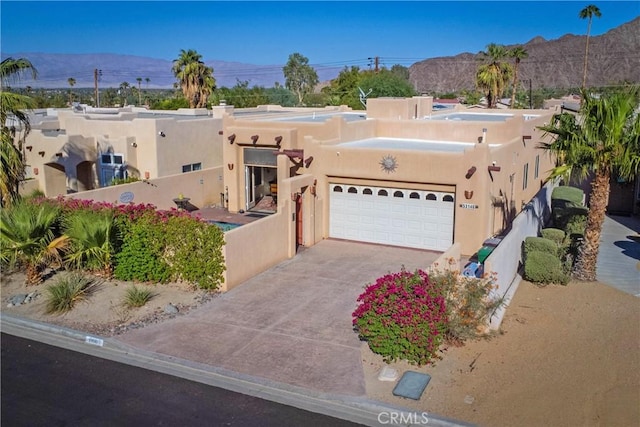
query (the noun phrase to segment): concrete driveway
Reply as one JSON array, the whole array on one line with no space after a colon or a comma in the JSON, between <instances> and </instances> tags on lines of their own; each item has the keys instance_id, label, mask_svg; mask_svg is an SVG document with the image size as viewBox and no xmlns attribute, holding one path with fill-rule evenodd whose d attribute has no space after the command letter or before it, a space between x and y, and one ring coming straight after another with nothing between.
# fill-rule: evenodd
<instances>
[{"instance_id":1,"label":"concrete driveway","mask_svg":"<svg viewBox=\"0 0 640 427\"><path fill-rule=\"evenodd\" d=\"M360 353L361 344L352 328L352 313L355 309L357 296L363 291L363 287L386 273L399 271L403 265L409 272L419 268L427 269L440 253L332 240L325 240L298 253L295 257L280 264L259 275L184 316L121 335L116 339L136 348L179 358L234 372L320 392L348 396L365 396L365 385Z\"/></svg>"}]
</instances>

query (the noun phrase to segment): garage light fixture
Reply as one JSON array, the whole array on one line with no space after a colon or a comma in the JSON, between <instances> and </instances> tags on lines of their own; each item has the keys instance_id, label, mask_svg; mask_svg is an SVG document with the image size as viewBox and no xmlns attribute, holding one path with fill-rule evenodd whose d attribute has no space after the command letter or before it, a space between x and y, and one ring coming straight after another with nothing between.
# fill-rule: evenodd
<instances>
[{"instance_id":1,"label":"garage light fixture","mask_svg":"<svg viewBox=\"0 0 640 427\"><path fill-rule=\"evenodd\" d=\"M254 135L252 136L251 137L252 143L255 145L257 142L259 138L259 135Z\"/></svg>"},{"instance_id":2,"label":"garage light fixture","mask_svg":"<svg viewBox=\"0 0 640 427\"><path fill-rule=\"evenodd\" d=\"M230 144L233 144L236 138L236 134L235 133L228 136L228 140Z\"/></svg>"}]
</instances>

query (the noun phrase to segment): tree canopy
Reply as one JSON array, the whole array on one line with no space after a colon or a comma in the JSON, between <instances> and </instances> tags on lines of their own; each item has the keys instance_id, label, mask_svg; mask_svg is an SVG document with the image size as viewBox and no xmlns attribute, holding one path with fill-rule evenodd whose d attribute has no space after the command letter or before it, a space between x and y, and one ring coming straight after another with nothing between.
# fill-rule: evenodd
<instances>
[{"instance_id":1,"label":"tree canopy","mask_svg":"<svg viewBox=\"0 0 640 427\"><path fill-rule=\"evenodd\" d=\"M182 49L179 57L173 61L173 66L172 70L185 97L189 102L189 108L199 108L206 107L208 99L215 87L215 79L213 76L213 68L206 66L202 60L202 56L194 50L186 50Z\"/></svg>"},{"instance_id":2,"label":"tree canopy","mask_svg":"<svg viewBox=\"0 0 640 427\"><path fill-rule=\"evenodd\" d=\"M611 177L632 180L640 171L640 139L639 88L635 86L627 90L604 94L594 95L582 90L582 104L578 116L566 112L555 115L550 124L539 128L552 138L551 142L541 144L541 148L555 154L557 166L550 172L550 177L565 176L572 174L582 180L592 174L590 202L584 241L577 258L574 274L579 280L596 280L596 265L599 248L599 242L606 211L608 205Z\"/></svg>"},{"instance_id":3,"label":"tree canopy","mask_svg":"<svg viewBox=\"0 0 640 427\"><path fill-rule=\"evenodd\" d=\"M28 59L20 58L16 59L9 57L2 61L0 65L0 124L1 128L0 157L1 166L0 175L0 205L8 207L18 196L18 184L24 177L25 171L24 156L22 151L25 137L31 129L27 110L34 108L35 104L32 98L6 90L10 83L19 81L24 74L30 74L33 79L37 78L37 71ZM9 118L13 119L13 123L7 122Z\"/></svg>"},{"instance_id":4,"label":"tree canopy","mask_svg":"<svg viewBox=\"0 0 640 427\"><path fill-rule=\"evenodd\" d=\"M286 64L283 68L283 72L285 79L285 87L295 93L298 99L298 105L302 105L304 97L307 94L312 93L319 81L318 76L314 68L309 65L308 58L299 53L294 53L290 55Z\"/></svg>"}]
</instances>

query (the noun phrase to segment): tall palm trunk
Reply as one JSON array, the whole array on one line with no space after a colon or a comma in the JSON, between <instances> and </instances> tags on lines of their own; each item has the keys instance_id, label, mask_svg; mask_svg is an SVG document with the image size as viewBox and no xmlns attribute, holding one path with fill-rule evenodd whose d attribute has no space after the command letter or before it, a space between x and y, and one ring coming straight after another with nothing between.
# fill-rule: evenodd
<instances>
[{"instance_id":1,"label":"tall palm trunk","mask_svg":"<svg viewBox=\"0 0 640 427\"><path fill-rule=\"evenodd\" d=\"M514 68L513 86L512 91L510 106L511 109L515 108L515 102L516 92L518 80L518 76L519 60L516 60Z\"/></svg>"},{"instance_id":2,"label":"tall palm trunk","mask_svg":"<svg viewBox=\"0 0 640 427\"><path fill-rule=\"evenodd\" d=\"M576 263L575 276L578 280L589 281L596 281L596 266L599 249L599 245L609 197L611 175L609 170L598 170L592 182L592 191L591 193L584 241L581 248Z\"/></svg>"},{"instance_id":3,"label":"tall palm trunk","mask_svg":"<svg viewBox=\"0 0 640 427\"><path fill-rule=\"evenodd\" d=\"M591 21L592 23L591 17L589 20L587 33L586 38L586 42L585 53L583 71L583 77L582 88L584 89L586 86L587 73L588 61L589 41L590 35Z\"/></svg>"}]
</instances>

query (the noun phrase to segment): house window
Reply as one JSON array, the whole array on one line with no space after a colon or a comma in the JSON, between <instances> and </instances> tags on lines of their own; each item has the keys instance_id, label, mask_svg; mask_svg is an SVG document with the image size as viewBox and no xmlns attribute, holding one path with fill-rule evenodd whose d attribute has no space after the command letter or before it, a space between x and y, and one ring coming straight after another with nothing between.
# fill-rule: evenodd
<instances>
[{"instance_id":1,"label":"house window","mask_svg":"<svg viewBox=\"0 0 640 427\"><path fill-rule=\"evenodd\" d=\"M426 195L426 200L437 200L437 198L435 194L431 193L430 193Z\"/></svg>"},{"instance_id":2,"label":"house window","mask_svg":"<svg viewBox=\"0 0 640 427\"><path fill-rule=\"evenodd\" d=\"M357 194L357 189L354 187L349 187L348 192L349 193Z\"/></svg>"},{"instance_id":3,"label":"house window","mask_svg":"<svg viewBox=\"0 0 640 427\"><path fill-rule=\"evenodd\" d=\"M203 168L202 167L201 163L195 163L193 164L183 165L182 167L182 171L183 173L201 170Z\"/></svg>"},{"instance_id":4,"label":"house window","mask_svg":"<svg viewBox=\"0 0 640 427\"><path fill-rule=\"evenodd\" d=\"M343 190L341 186L335 186L333 190L335 192L343 192Z\"/></svg>"},{"instance_id":5,"label":"house window","mask_svg":"<svg viewBox=\"0 0 640 427\"><path fill-rule=\"evenodd\" d=\"M443 201L446 202L453 202L454 200L453 196L449 195L445 195L443 198Z\"/></svg>"},{"instance_id":6,"label":"house window","mask_svg":"<svg viewBox=\"0 0 640 427\"><path fill-rule=\"evenodd\" d=\"M366 188L364 189L362 194L367 195L372 195L373 192L372 191L370 188Z\"/></svg>"},{"instance_id":7,"label":"house window","mask_svg":"<svg viewBox=\"0 0 640 427\"><path fill-rule=\"evenodd\" d=\"M523 189L524 191L527 187L528 182L528 164L527 162L524 166L523 173Z\"/></svg>"},{"instance_id":8,"label":"house window","mask_svg":"<svg viewBox=\"0 0 640 427\"><path fill-rule=\"evenodd\" d=\"M388 192L386 190L382 189L378 191L378 196L388 196Z\"/></svg>"},{"instance_id":9,"label":"house window","mask_svg":"<svg viewBox=\"0 0 640 427\"><path fill-rule=\"evenodd\" d=\"M404 193L403 192L398 190L394 192L393 196L398 198L402 198L404 197Z\"/></svg>"},{"instance_id":10,"label":"house window","mask_svg":"<svg viewBox=\"0 0 640 427\"><path fill-rule=\"evenodd\" d=\"M537 179L539 176L539 155L536 155L534 171L534 179Z\"/></svg>"},{"instance_id":11,"label":"house window","mask_svg":"<svg viewBox=\"0 0 640 427\"><path fill-rule=\"evenodd\" d=\"M409 197L412 199L419 199L420 197L420 195L416 192L411 192Z\"/></svg>"},{"instance_id":12,"label":"house window","mask_svg":"<svg viewBox=\"0 0 640 427\"><path fill-rule=\"evenodd\" d=\"M106 165L121 165L124 163L122 154L112 154L106 153L108 154L101 154L101 164Z\"/></svg>"}]
</instances>

